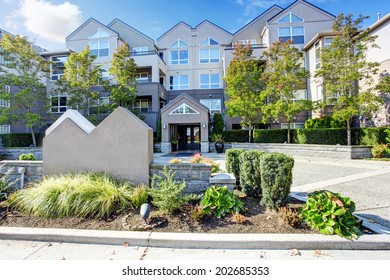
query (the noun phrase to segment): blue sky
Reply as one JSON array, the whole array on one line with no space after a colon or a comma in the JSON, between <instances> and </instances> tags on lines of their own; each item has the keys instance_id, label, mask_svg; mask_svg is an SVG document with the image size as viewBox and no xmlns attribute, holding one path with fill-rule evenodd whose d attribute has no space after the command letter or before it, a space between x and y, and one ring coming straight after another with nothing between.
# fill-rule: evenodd
<instances>
[{"instance_id":1,"label":"blue sky","mask_svg":"<svg viewBox=\"0 0 390 280\"><path fill-rule=\"evenodd\" d=\"M72 0L65 1L55 0L0 0L0 28L10 32L28 37L39 45L50 50L65 48L64 38L87 19L92 17L104 24L111 22L114 18L118 18L154 39L157 38L180 21L184 21L193 27L206 19L233 33L274 4L280 5L283 9L295 1L293 0L110 0L86 0L82 1ZM390 12L390 0L307 0L313 4L335 15L342 13L363 14L372 17L364 23L367 27L376 20L378 11L383 16Z\"/></svg>"}]
</instances>

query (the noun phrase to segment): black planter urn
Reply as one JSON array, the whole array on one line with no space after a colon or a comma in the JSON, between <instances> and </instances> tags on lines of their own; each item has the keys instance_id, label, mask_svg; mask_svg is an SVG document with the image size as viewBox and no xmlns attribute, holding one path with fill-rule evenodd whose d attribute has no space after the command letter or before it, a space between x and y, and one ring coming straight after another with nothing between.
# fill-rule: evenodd
<instances>
[{"instance_id":1,"label":"black planter urn","mask_svg":"<svg viewBox=\"0 0 390 280\"><path fill-rule=\"evenodd\" d=\"M224 143L222 142L215 142L215 148L217 153L223 153L224 151Z\"/></svg>"}]
</instances>

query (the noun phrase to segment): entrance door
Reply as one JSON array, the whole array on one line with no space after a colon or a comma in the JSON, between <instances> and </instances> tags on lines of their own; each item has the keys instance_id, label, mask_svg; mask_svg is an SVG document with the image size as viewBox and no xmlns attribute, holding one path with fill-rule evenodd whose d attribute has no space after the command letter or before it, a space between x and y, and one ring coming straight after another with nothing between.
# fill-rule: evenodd
<instances>
[{"instance_id":1,"label":"entrance door","mask_svg":"<svg viewBox=\"0 0 390 280\"><path fill-rule=\"evenodd\" d=\"M179 143L179 149L182 150L200 150L200 126L198 125L184 125L178 127L178 132L180 140Z\"/></svg>"}]
</instances>

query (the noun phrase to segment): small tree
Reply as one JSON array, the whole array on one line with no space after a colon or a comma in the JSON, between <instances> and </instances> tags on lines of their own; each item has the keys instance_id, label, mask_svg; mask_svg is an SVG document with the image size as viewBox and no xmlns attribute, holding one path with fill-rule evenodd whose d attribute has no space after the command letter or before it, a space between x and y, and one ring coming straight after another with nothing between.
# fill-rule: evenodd
<instances>
[{"instance_id":1,"label":"small tree","mask_svg":"<svg viewBox=\"0 0 390 280\"><path fill-rule=\"evenodd\" d=\"M383 100L373 92L373 80L372 75L377 72L378 63L366 61L366 53L369 47L376 47L375 43L375 37L370 35L368 29L361 31L361 26L363 22L367 17L360 16L354 20L352 14L348 15L340 14L332 26L336 34L332 43L329 48L323 48L321 52L321 67L316 72L315 77L319 78L322 82L324 91L325 102L334 106L333 118L337 119L346 123L347 131L347 143L351 146L351 128L352 118L360 115L369 116L374 111L378 110Z\"/></svg>"},{"instance_id":2,"label":"small tree","mask_svg":"<svg viewBox=\"0 0 390 280\"><path fill-rule=\"evenodd\" d=\"M116 51L113 55L113 58L111 62L111 66L109 69L109 73L112 78L109 85L110 97L114 109L119 106L125 107L130 109L134 102L136 97L134 93L137 92L135 74L137 70L137 66L135 63L133 58L131 58L130 53L129 47L127 44L123 44L118 47Z\"/></svg>"},{"instance_id":3,"label":"small tree","mask_svg":"<svg viewBox=\"0 0 390 280\"><path fill-rule=\"evenodd\" d=\"M68 105L75 108L85 116L89 116L89 101L100 97L100 91L98 86L102 79L102 75L101 64L95 64L96 57L90 54L89 46L87 45L85 49L79 53L72 53L65 64L64 74L62 79L58 80L57 84L60 87L55 91L66 92L69 96Z\"/></svg>"},{"instance_id":4,"label":"small tree","mask_svg":"<svg viewBox=\"0 0 390 280\"><path fill-rule=\"evenodd\" d=\"M222 114L218 113L215 113L213 117L213 125L212 134L222 134L224 127L224 123L223 119Z\"/></svg>"},{"instance_id":5,"label":"small tree","mask_svg":"<svg viewBox=\"0 0 390 280\"><path fill-rule=\"evenodd\" d=\"M234 57L227 70L227 74L225 80L227 84L226 93L229 97L229 99L226 103L226 107L228 108L227 115L234 117L238 116L242 118L241 125L249 128L249 142L252 142L253 136L253 124L260 118L265 101L261 93L264 89L264 83L262 79L263 67L263 61L252 58L252 49L249 44L244 46L240 43L235 46L234 53Z\"/></svg>"},{"instance_id":6,"label":"small tree","mask_svg":"<svg viewBox=\"0 0 390 280\"><path fill-rule=\"evenodd\" d=\"M9 107L0 107L0 123L15 123L20 122L30 129L33 145L36 146L35 132L35 128L45 126L49 103L44 82L48 76L49 70L49 63L37 54L32 43L25 37L15 36L4 34L0 42L0 55L3 59L0 63L0 99L9 102ZM18 93L12 94L10 91L10 86L18 89Z\"/></svg>"},{"instance_id":7,"label":"small tree","mask_svg":"<svg viewBox=\"0 0 390 280\"><path fill-rule=\"evenodd\" d=\"M277 119L281 117L285 118L288 126L288 131L287 142L291 143L290 134L290 126L293 119L300 112L311 109L311 101L297 97L298 90L306 90L306 85L305 80L310 76L309 72L302 66L303 54L297 48L293 46L291 40L286 42L279 41L274 43L269 50L263 53L268 58L266 68L263 76L266 86L265 94L267 97L268 103L264 108L263 122L271 118Z\"/></svg>"}]
</instances>

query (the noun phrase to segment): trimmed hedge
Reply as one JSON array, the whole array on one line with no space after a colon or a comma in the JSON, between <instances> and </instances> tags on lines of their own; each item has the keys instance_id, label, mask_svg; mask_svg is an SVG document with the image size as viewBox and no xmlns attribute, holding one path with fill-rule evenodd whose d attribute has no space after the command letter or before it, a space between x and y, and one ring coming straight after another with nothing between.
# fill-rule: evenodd
<instances>
[{"instance_id":1,"label":"trimmed hedge","mask_svg":"<svg viewBox=\"0 0 390 280\"><path fill-rule=\"evenodd\" d=\"M287 142L287 134L288 130L286 129L260 129L254 131L254 143L282 143ZM294 136L294 130L291 130L291 135ZM293 137L290 138L293 139Z\"/></svg>"},{"instance_id":2,"label":"trimmed hedge","mask_svg":"<svg viewBox=\"0 0 390 280\"><path fill-rule=\"evenodd\" d=\"M368 128L356 128L352 129L352 134L354 142L354 144L359 145L370 145L372 146L376 144L387 143L386 136L387 138L387 133L384 131L390 127L370 127Z\"/></svg>"},{"instance_id":3,"label":"trimmed hedge","mask_svg":"<svg viewBox=\"0 0 390 280\"><path fill-rule=\"evenodd\" d=\"M12 134L1 134L0 137L0 146L7 147L29 147L33 144L32 139L32 137L30 133L16 133ZM44 135L43 133L36 133L35 136L36 136L37 146L42 146Z\"/></svg>"},{"instance_id":4,"label":"trimmed hedge","mask_svg":"<svg viewBox=\"0 0 390 280\"><path fill-rule=\"evenodd\" d=\"M321 129L296 129L296 142L299 144L317 144L334 145L338 144L343 145L347 145L347 133L346 129Z\"/></svg>"},{"instance_id":5,"label":"trimmed hedge","mask_svg":"<svg viewBox=\"0 0 390 280\"><path fill-rule=\"evenodd\" d=\"M243 143L247 143L249 139L249 131L247 130L226 130L222 132L223 138L225 142L232 142Z\"/></svg>"},{"instance_id":6,"label":"trimmed hedge","mask_svg":"<svg viewBox=\"0 0 390 280\"><path fill-rule=\"evenodd\" d=\"M247 150L249 151L242 152L239 156L239 166L240 170L239 174L242 190L246 195L254 197L260 197L262 193L261 188L260 160L260 158L263 152L256 150Z\"/></svg>"},{"instance_id":7,"label":"trimmed hedge","mask_svg":"<svg viewBox=\"0 0 390 280\"><path fill-rule=\"evenodd\" d=\"M268 153L262 155L260 161L261 185L262 191L262 195L261 204L266 207L275 210L282 206L287 204L288 196L290 192L292 181L292 170L294 166L294 159L291 157L281 153Z\"/></svg>"},{"instance_id":8,"label":"trimmed hedge","mask_svg":"<svg viewBox=\"0 0 390 280\"><path fill-rule=\"evenodd\" d=\"M225 162L226 171L229 173L233 173L236 178L236 185L240 187L240 165L239 158L240 154L244 152L244 150L242 149L227 149L225 152L226 164Z\"/></svg>"}]
</instances>

